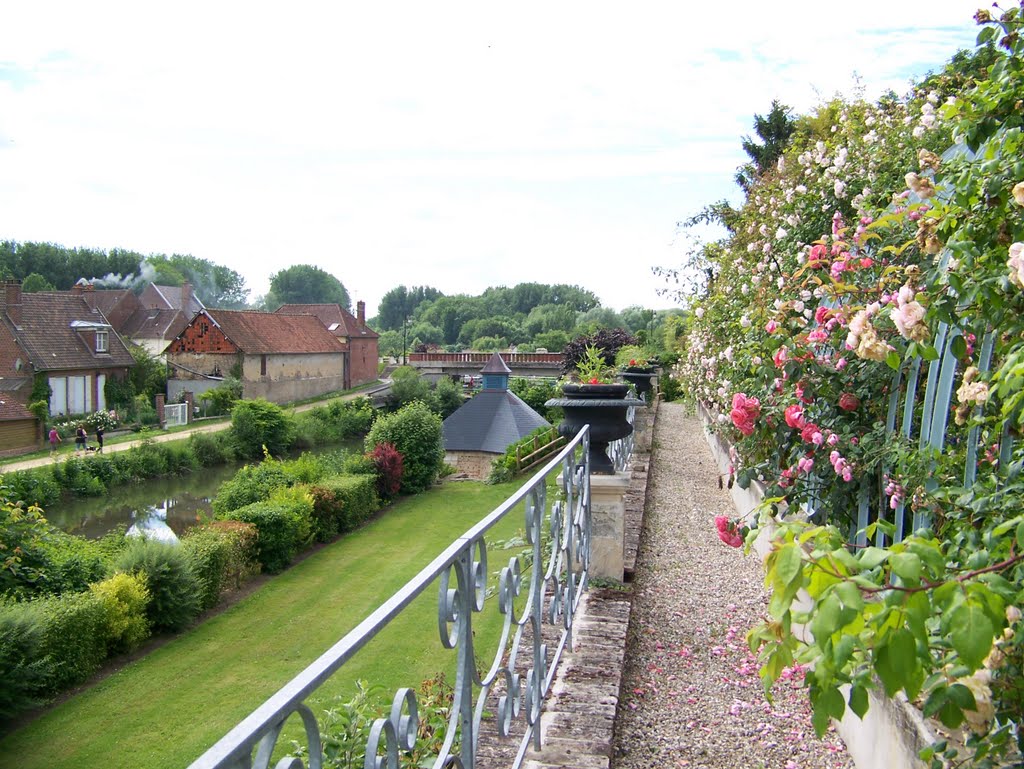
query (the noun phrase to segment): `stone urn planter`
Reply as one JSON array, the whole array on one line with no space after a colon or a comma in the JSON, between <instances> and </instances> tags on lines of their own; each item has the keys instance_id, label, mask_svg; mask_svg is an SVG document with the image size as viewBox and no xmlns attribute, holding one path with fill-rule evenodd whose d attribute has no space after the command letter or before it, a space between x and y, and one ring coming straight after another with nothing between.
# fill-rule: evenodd
<instances>
[{"instance_id":1,"label":"stone urn planter","mask_svg":"<svg viewBox=\"0 0 1024 769\"><path fill-rule=\"evenodd\" d=\"M634 387L638 395L646 402L647 396L653 389L654 381L657 375L656 370L654 366L638 366L625 368L620 374L621 378Z\"/></svg>"},{"instance_id":2,"label":"stone urn planter","mask_svg":"<svg viewBox=\"0 0 1024 769\"><path fill-rule=\"evenodd\" d=\"M644 401L627 397L629 386L625 384L565 384L562 389L563 397L548 400L545 405L549 407L559 407L563 409L564 418L558 427L559 434L569 439L577 435L584 425L590 424L589 462L591 474L615 474L615 468L607 453L607 446L611 442L628 436L634 428L628 420L628 407L642 405Z\"/></svg>"}]
</instances>

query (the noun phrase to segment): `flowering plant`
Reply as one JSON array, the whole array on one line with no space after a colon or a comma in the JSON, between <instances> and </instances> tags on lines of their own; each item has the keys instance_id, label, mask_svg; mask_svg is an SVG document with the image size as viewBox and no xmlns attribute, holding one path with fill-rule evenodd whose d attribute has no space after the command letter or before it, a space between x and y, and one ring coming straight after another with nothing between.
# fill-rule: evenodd
<instances>
[{"instance_id":1,"label":"flowering plant","mask_svg":"<svg viewBox=\"0 0 1024 769\"><path fill-rule=\"evenodd\" d=\"M650 368L650 363L646 352L640 347L636 345L626 345L619 349L616 355L615 360L617 367L622 370L626 370L639 368L644 369Z\"/></svg>"},{"instance_id":2,"label":"flowering plant","mask_svg":"<svg viewBox=\"0 0 1024 769\"><path fill-rule=\"evenodd\" d=\"M979 11L979 49L923 81L905 99L887 98L875 104L835 99L807 118L778 163L752 182L742 208L717 211L730 237L694 252L696 274L712 277L705 297L695 301L678 373L735 445L736 483L762 482L771 508L809 509L814 523L781 523L765 565L774 594L767 620L751 630L748 641L760 652L767 686L794 660L814 666L808 690L819 732L848 708L863 716L870 689L878 685L890 696L900 691L948 728L971 727L963 744L937 743L922 754L933 765L992 766L1019 760L1024 743L1024 641L1019 608L1024 600L1024 517L1021 513L1024 416L1024 115L1024 46L1019 3L1005 12ZM790 632L793 621L808 624L812 637L804 642ZM951 406L929 411L944 386ZM806 612L793 604L800 590L812 598ZM734 528L716 523L721 538L735 542Z\"/></svg>"},{"instance_id":3,"label":"flowering plant","mask_svg":"<svg viewBox=\"0 0 1024 769\"><path fill-rule=\"evenodd\" d=\"M726 544L738 548L743 546L746 535L750 530L744 521L731 519L723 515L719 515L714 519L719 538Z\"/></svg>"},{"instance_id":4,"label":"flowering plant","mask_svg":"<svg viewBox=\"0 0 1024 769\"><path fill-rule=\"evenodd\" d=\"M606 362L601 350L594 345L588 345L585 349L583 355L577 360L572 376L573 380L583 384L610 384L614 382L614 369Z\"/></svg>"}]
</instances>

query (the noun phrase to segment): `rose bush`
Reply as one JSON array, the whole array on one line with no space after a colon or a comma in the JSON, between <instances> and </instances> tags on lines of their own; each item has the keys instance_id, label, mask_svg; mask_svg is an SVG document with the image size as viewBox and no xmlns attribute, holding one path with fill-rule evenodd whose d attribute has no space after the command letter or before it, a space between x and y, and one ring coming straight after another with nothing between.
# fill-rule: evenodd
<instances>
[{"instance_id":1,"label":"rose bush","mask_svg":"<svg viewBox=\"0 0 1024 769\"><path fill-rule=\"evenodd\" d=\"M973 54L958 54L941 73L924 78L904 99L889 95L876 102L834 100L798 120L795 133L779 164L753 182L742 207L709 209L730 230L727 239L702 247L695 264L708 279L701 298L685 297L694 308L677 373L735 445L736 483L764 483L770 509L806 510L809 523L784 518L765 565L774 591L767 620L750 632L751 647L761 652L767 686L795 661L813 666L806 680L818 730L849 708L861 716L877 680L888 695L901 691L949 728L970 727L961 746L939 742L924 753L934 764L993 766L1017 759L1024 740L1024 646L1019 619L1024 573L1023 452L1016 438L1024 426L1024 107L1024 52L1020 6L979 15L979 46ZM955 372L950 409L935 416L940 434L919 440L921 425L936 403L937 375L928 377L929 364L946 356L945 375ZM793 622L809 623L814 640L804 644L791 632ZM802 589L813 601L811 610L797 613L792 601ZM858 532L855 524L867 509L869 525ZM737 529L717 526L725 542Z\"/></svg>"}]
</instances>

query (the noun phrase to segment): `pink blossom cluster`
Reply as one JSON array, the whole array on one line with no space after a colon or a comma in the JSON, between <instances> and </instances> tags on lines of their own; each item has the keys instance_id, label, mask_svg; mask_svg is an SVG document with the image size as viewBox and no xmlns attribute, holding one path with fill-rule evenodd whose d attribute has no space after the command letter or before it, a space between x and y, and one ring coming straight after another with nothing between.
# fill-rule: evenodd
<instances>
[{"instance_id":1,"label":"pink blossom cluster","mask_svg":"<svg viewBox=\"0 0 1024 769\"><path fill-rule=\"evenodd\" d=\"M742 393L736 393L733 398L731 414L732 422L743 435L748 436L752 435L755 429L755 420L760 416L761 408L759 399Z\"/></svg>"},{"instance_id":2,"label":"pink blossom cluster","mask_svg":"<svg viewBox=\"0 0 1024 769\"><path fill-rule=\"evenodd\" d=\"M737 522L721 515L715 517L715 523L719 538L725 543L733 547L740 548L743 544L743 537Z\"/></svg>"},{"instance_id":3,"label":"pink blossom cluster","mask_svg":"<svg viewBox=\"0 0 1024 769\"><path fill-rule=\"evenodd\" d=\"M887 477L887 484L883 492L889 497L889 506L891 510L896 510L905 498L906 494L905 489L899 483L892 479Z\"/></svg>"},{"instance_id":4,"label":"pink blossom cluster","mask_svg":"<svg viewBox=\"0 0 1024 769\"><path fill-rule=\"evenodd\" d=\"M844 458L838 450L834 449L830 452L829 459L835 473L841 477L846 482L852 481L853 476L852 471L852 467L848 461Z\"/></svg>"}]
</instances>

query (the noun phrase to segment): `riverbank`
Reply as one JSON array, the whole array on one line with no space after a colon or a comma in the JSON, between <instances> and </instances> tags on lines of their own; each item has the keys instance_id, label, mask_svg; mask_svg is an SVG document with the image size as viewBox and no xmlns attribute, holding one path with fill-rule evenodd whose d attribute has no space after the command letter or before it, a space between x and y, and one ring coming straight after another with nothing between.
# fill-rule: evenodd
<instances>
[{"instance_id":1,"label":"riverbank","mask_svg":"<svg viewBox=\"0 0 1024 769\"><path fill-rule=\"evenodd\" d=\"M180 440L186 440L193 434L220 432L229 428L232 422L226 416L223 420L172 431L151 433L139 438L126 441L107 443L104 447L104 453L124 451L138 446L147 441L159 443ZM73 446L67 446L58 451L57 455L47 454L26 459L4 461L0 462L0 474L46 466L76 457L82 458L83 454L76 454ZM320 400L284 407L295 413L306 411L334 400L352 400L359 397L369 397L389 387L391 382L378 381L361 388Z\"/></svg>"}]
</instances>

